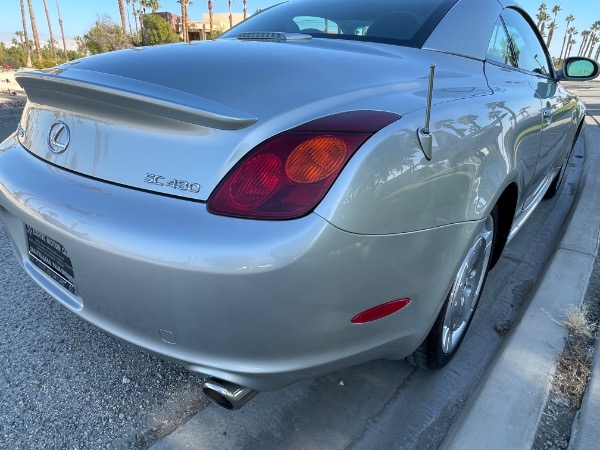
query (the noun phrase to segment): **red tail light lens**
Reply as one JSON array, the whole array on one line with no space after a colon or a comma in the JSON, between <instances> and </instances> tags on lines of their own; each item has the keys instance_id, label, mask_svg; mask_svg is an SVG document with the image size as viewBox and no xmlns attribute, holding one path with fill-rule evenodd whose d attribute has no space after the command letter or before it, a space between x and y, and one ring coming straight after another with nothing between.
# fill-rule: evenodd
<instances>
[{"instance_id":1,"label":"red tail light lens","mask_svg":"<svg viewBox=\"0 0 600 450\"><path fill-rule=\"evenodd\" d=\"M260 203L266 198L270 197L277 187L280 182L282 162L276 155L270 154L262 154L251 159L236 172L234 174L231 180L230 192L231 200L237 205L241 207L252 207Z\"/></svg>"},{"instance_id":2,"label":"red tail light lens","mask_svg":"<svg viewBox=\"0 0 600 450\"><path fill-rule=\"evenodd\" d=\"M208 201L208 209L211 213L243 218L266 219L291 219L303 216L312 211L325 195L347 162L363 143L375 132L399 118L396 114L370 111L358 111L326 117L273 137L257 147L239 162L216 188Z\"/></svg>"},{"instance_id":3,"label":"red tail light lens","mask_svg":"<svg viewBox=\"0 0 600 450\"><path fill-rule=\"evenodd\" d=\"M371 322L388 316L404 308L410 304L411 300L408 298L403 298L379 305L362 312L358 314L351 319L351 322L355 324L359 324Z\"/></svg>"}]
</instances>

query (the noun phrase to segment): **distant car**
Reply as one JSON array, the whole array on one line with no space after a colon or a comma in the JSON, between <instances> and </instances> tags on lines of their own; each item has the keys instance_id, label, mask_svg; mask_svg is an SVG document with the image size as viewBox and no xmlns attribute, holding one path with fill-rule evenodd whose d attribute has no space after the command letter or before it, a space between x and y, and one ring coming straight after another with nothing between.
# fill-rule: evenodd
<instances>
[{"instance_id":1,"label":"distant car","mask_svg":"<svg viewBox=\"0 0 600 450\"><path fill-rule=\"evenodd\" d=\"M543 197L555 195L584 115L584 105L558 83L563 80L589 80L599 75L598 63L584 58L568 58L557 73L532 21L517 5L500 0L296 0L272 7L231 29L216 41L124 50L74 61L52 69L20 73L16 78L29 96L17 133L0 145L0 210L20 263L38 284L66 307L109 333L210 377L203 389L216 403L236 409L256 393L378 358L407 358L422 368L440 368L453 357L466 333L489 269Z\"/></svg>"}]
</instances>

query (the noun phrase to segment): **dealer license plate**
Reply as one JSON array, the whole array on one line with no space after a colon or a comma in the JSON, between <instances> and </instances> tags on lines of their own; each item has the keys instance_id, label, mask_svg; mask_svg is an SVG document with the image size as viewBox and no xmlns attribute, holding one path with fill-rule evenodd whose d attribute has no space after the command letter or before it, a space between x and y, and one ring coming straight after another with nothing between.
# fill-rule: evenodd
<instances>
[{"instance_id":1,"label":"dealer license plate","mask_svg":"<svg viewBox=\"0 0 600 450\"><path fill-rule=\"evenodd\" d=\"M29 258L32 263L46 274L50 278L76 296L76 287L72 263L65 248L61 244L32 227L26 225Z\"/></svg>"}]
</instances>

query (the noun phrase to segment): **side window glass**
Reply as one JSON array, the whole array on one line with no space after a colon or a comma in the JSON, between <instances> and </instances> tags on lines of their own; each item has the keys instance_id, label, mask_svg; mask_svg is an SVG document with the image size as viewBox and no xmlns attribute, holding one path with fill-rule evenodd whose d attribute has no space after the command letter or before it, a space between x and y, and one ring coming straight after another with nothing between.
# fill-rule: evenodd
<instances>
[{"instance_id":1,"label":"side window glass","mask_svg":"<svg viewBox=\"0 0 600 450\"><path fill-rule=\"evenodd\" d=\"M504 64L512 66L517 66L516 61L515 61L509 44L509 40L502 20L499 17L494 27L488 47L486 59L493 62Z\"/></svg>"},{"instance_id":2,"label":"side window glass","mask_svg":"<svg viewBox=\"0 0 600 450\"><path fill-rule=\"evenodd\" d=\"M511 9L506 9L501 13L505 23L513 46L516 61L518 67L524 70L529 71L548 76L551 74L548 61L547 52L528 22L518 11Z\"/></svg>"}]
</instances>

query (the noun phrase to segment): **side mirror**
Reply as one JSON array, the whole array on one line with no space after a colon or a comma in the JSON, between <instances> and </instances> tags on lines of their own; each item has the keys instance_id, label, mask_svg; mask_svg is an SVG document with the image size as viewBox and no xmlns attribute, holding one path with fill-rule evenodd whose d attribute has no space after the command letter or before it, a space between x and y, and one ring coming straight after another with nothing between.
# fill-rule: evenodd
<instances>
[{"instance_id":1,"label":"side mirror","mask_svg":"<svg viewBox=\"0 0 600 450\"><path fill-rule=\"evenodd\" d=\"M562 68L557 73L558 80L565 81L588 81L597 77L600 73L600 65L594 60L582 57L569 57L564 60Z\"/></svg>"}]
</instances>

